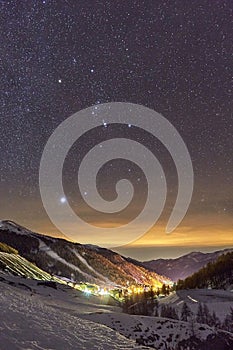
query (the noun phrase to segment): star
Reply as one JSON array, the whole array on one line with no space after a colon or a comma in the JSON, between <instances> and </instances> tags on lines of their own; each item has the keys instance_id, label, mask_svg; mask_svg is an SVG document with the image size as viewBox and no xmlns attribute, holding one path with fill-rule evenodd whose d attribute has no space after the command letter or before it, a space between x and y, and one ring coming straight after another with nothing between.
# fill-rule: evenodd
<instances>
[{"instance_id":1,"label":"star","mask_svg":"<svg viewBox=\"0 0 233 350\"><path fill-rule=\"evenodd\" d=\"M187 214L187 221L197 214L199 227L206 221L200 217L206 210L209 217L216 215L214 203L224 217L220 223L231 229L230 218L232 179L232 97L231 65L230 52L232 38L231 29L232 21L227 0L217 1L213 4L207 1L195 6L190 3L190 8L167 1L152 5L148 2L124 2L122 9L117 1L110 0L100 5L98 1L89 6L87 2L67 1L61 2L42 0L31 2L33 6L21 6L20 1L2 1L0 18L4 22L2 44L4 52L2 63L4 68L1 77L1 150L1 173L4 202L0 204L0 210L5 215L19 221L24 220L25 207L30 206L30 225L37 221L37 214L43 207L40 196L38 176L40 159L47 141L55 129L70 116L91 106L90 115L92 120L100 118L100 127L89 131L72 146L77 152L70 151L64 166L64 181L71 194L70 203L76 200L75 181L69 181L75 177L74 164L80 165L81 159L88 150L98 145L101 154L108 151L104 143L107 139L122 138L132 139L143 145L154 153L161 164L168 179L168 207L176 192L177 180L167 149L141 129L135 127L132 109L123 126L113 124L106 114L101 115L99 104L111 102L128 102L148 107L162 114L179 132L191 156L195 175L195 183L191 207ZM144 190L144 178L129 165L117 165L109 166L112 177L103 170L98 178L100 188L110 193L114 187L111 181L135 173L135 181L139 192ZM69 198L57 190L57 204L66 207ZM44 227L49 227L48 222L44 219ZM19 201L28 197L29 201ZM28 204L33 199L34 206ZM89 195L88 182L86 189Z\"/></svg>"},{"instance_id":2,"label":"star","mask_svg":"<svg viewBox=\"0 0 233 350\"><path fill-rule=\"evenodd\" d=\"M61 196L60 201L62 204L66 203L67 199L66 201L66 197L62 197Z\"/></svg>"}]
</instances>

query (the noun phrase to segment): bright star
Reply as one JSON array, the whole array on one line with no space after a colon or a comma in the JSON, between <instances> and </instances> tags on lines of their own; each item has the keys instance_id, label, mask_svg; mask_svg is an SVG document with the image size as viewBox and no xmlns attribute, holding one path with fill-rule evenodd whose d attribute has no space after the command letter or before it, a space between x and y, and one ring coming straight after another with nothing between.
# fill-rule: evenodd
<instances>
[{"instance_id":1,"label":"bright star","mask_svg":"<svg viewBox=\"0 0 233 350\"><path fill-rule=\"evenodd\" d=\"M65 203L66 202L66 198L65 197L61 197L60 200L61 203Z\"/></svg>"}]
</instances>

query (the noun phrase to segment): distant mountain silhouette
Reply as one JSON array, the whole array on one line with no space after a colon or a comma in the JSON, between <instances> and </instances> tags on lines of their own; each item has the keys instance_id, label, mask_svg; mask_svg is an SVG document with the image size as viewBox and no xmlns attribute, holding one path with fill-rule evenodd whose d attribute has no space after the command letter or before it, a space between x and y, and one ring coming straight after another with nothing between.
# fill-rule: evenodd
<instances>
[{"instance_id":1,"label":"distant mountain silhouette","mask_svg":"<svg viewBox=\"0 0 233 350\"><path fill-rule=\"evenodd\" d=\"M180 257L175 259L158 259L144 262L140 265L151 270L151 271L155 271L159 274L164 275L170 278L171 280L176 281L180 279L184 279L189 276L196 272L210 262L216 261L218 257L227 252L233 251L233 247L232 249L228 249L217 251L211 253L193 252Z\"/></svg>"}]
</instances>

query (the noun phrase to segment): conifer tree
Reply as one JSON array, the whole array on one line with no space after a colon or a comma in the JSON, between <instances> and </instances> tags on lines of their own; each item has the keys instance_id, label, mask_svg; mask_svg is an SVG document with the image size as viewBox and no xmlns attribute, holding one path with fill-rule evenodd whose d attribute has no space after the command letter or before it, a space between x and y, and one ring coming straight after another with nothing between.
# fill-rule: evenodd
<instances>
[{"instance_id":1,"label":"conifer tree","mask_svg":"<svg viewBox=\"0 0 233 350\"><path fill-rule=\"evenodd\" d=\"M203 308L201 303L199 303L198 309L197 313L196 320L198 323L203 323L203 317L204 319L203 314Z\"/></svg>"},{"instance_id":2,"label":"conifer tree","mask_svg":"<svg viewBox=\"0 0 233 350\"><path fill-rule=\"evenodd\" d=\"M181 320L184 321L188 321L188 319L191 315L192 313L186 302L184 302L182 307L181 314Z\"/></svg>"}]
</instances>

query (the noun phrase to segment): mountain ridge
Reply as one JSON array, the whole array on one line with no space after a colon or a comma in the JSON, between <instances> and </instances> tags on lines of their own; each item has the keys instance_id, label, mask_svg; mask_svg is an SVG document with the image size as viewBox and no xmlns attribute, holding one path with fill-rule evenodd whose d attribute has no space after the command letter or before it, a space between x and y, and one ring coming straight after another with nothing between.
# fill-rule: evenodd
<instances>
[{"instance_id":1,"label":"mountain ridge","mask_svg":"<svg viewBox=\"0 0 233 350\"><path fill-rule=\"evenodd\" d=\"M75 281L87 282L105 285L118 285L125 286L129 283L146 284L161 287L163 283L168 284L172 284L169 279L145 268L129 261L124 257L119 254L108 249L87 244L87 245L68 241L62 238L56 238L34 232L9 220L2 220L0 223L0 241L18 250L19 254L31 262L35 263L41 269L53 275L65 277Z\"/></svg>"},{"instance_id":2,"label":"mountain ridge","mask_svg":"<svg viewBox=\"0 0 233 350\"><path fill-rule=\"evenodd\" d=\"M233 283L233 251L229 251L224 254L222 254L218 257L216 261L210 262L205 266L196 272L192 275L183 280L179 280L177 286L178 289L188 289L203 288L226 289L232 289Z\"/></svg>"},{"instance_id":3,"label":"mountain ridge","mask_svg":"<svg viewBox=\"0 0 233 350\"><path fill-rule=\"evenodd\" d=\"M194 251L176 258L172 259L163 259L161 258L142 262L142 265L152 271L156 271L159 274L163 274L170 278L175 282L180 279L184 279L196 272L205 266L210 262L217 261L218 257L228 252L233 251L233 247L228 249L218 250L213 252L207 253L200 252L198 251Z\"/></svg>"}]
</instances>

